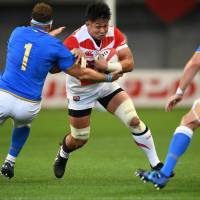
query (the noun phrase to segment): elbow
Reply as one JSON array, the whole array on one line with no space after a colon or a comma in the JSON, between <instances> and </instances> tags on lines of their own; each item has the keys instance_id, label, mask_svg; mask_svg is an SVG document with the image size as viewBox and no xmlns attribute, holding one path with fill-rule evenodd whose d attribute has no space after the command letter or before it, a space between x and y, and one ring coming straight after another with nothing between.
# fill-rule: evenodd
<instances>
[{"instance_id":1,"label":"elbow","mask_svg":"<svg viewBox=\"0 0 200 200\"><path fill-rule=\"evenodd\" d=\"M53 66L55 67L52 67L49 71L49 73L54 74L62 72L61 71L61 69L57 67Z\"/></svg>"},{"instance_id":2,"label":"elbow","mask_svg":"<svg viewBox=\"0 0 200 200\"><path fill-rule=\"evenodd\" d=\"M126 72L130 72L134 69L135 65L133 61L131 59L131 61L127 63Z\"/></svg>"},{"instance_id":3,"label":"elbow","mask_svg":"<svg viewBox=\"0 0 200 200\"><path fill-rule=\"evenodd\" d=\"M130 64L129 71L132 71L133 70L135 66L134 62L131 62Z\"/></svg>"}]
</instances>

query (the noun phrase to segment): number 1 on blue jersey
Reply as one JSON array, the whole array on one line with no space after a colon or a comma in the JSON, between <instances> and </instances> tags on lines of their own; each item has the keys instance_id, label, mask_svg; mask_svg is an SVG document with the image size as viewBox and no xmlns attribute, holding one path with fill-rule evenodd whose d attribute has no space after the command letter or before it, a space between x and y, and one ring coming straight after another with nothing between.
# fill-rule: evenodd
<instances>
[{"instance_id":1,"label":"number 1 on blue jersey","mask_svg":"<svg viewBox=\"0 0 200 200\"><path fill-rule=\"evenodd\" d=\"M25 43L24 49L25 47L25 51L22 63L21 69L22 71L26 71L27 64L29 56L32 46L32 44L31 43L27 43L26 45Z\"/></svg>"}]
</instances>

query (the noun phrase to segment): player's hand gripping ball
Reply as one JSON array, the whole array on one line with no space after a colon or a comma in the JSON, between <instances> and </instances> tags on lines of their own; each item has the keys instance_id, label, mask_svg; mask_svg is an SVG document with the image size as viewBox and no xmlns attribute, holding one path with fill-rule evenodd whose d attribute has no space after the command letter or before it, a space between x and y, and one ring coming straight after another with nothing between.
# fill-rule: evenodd
<instances>
[{"instance_id":1,"label":"player's hand gripping ball","mask_svg":"<svg viewBox=\"0 0 200 200\"><path fill-rule=\"evenodd\" d=\"M117 51L113 48L107 48L109 49L105 49L101 50L95 58L95 66L98 70L103 71L107 71L107 70L109 63L113 63L118 62L118 56Z\"/></svg>"}]
</instances>

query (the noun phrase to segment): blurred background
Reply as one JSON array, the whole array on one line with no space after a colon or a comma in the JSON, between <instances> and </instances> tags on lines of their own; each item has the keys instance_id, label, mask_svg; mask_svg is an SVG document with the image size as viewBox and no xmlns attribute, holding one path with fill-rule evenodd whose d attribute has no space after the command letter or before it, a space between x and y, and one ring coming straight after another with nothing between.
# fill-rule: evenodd
<instances>
[{"instance_id":1,"label":"blurred background","mask_svg":"<svg viewBox=\"0 0 200 200\"><path fill-rule=\"evenodd\" d=\"M64 200L68 199L75 200L137 200L172 200L176 199L187 200L200 200L199 147L200 134L196 134L188 153L182 157L175 171L176 175L163 192L154 192L152 185L142 185L132 173L138 168L150 169L149 163L140 150L134 146L130 132L118 119L107 113L93 111L91 123L91 137L86 147L72 154L68 163L66 176L61 180L56 180L52 171L52 166L59 144L66 132L70 131L69 125L66 118L66 108L65 73L48 76L43 93L43 107L52 109L42 109L37 119L33 123L30 138L21 153L15 167L15 177L11 180L0 178L1 191L0 200ZM126 90L134 102L138 113L151 130L153 134L159 157L164 162L172 132L186 112L185 108L177 109L171 113L165 113L164 108L167 98L176 90L184 65L194 52L200 43L200 0L106 0L112 9L113 17L113 22L127 37L129 46L133 52L136 66L133 72L127 73L119 80L119 84ZM27 0L0 0L0 69L2 73L5 61L7 41L12 30L17 26L28 25L30 20L30 14L34 4L39 1ZM65 25L67 30L58 38L63 40L70 34L84 23L84 15L86 7L92 0L52 0L47 2L53 6L55 15L54 28ZM0 164L4 159L8 150L8 144L10 143L12 122L8 121L0 127L1 138L0 143L1 150L0 157ZM193 101L199 97L200 91L199 79L197 76L188 89L184 100L179 106L184 107L191 106Z\"/></svg>"},{"instance_id":2,"label":"blurred background","mask_svg":"<svg viewBox=\"0 0 200 200\"><path fill-rule=\"evenodd\" d=\"M140 98L144 93L148 96L159 97L152 105L161 105L170 92L175 90L180 73L188 59L190 58L200 43L200 27L199 23L200 15L200 0L111 0L105 0L111 8L113 15L112 21L127 37L129 46L133 52L136 66L134 73L126 77L126 81L121 81L124 88L127 89L136 100L136 104L141 105L148 105L149 99ZM34 4L39 1L23 0L0 0L0 17L1 21L0 28L0 69L3 70L3 66L5 62L6 49L7 41L11 32L16 26L29 25L31 10ZM86 7L88 3L93 2L88 0L50 0L45 2L50 3L54 8L55 19L54 24L54 28L65 25L67 27L66 31L58 37L62 40L84 23L84 16ZM195 98L198 91L198 86L195 82L188 99L188 105ZM52 95L52 91L57 87L51 88L44 92L44 96ZM64 88L58 95L63 99ZM148 93L149 89L154 90L153 95ZM142 86L147 89L139 91ZM135 79L131 77L135 75Z\"/></svg>"}]
</instances>

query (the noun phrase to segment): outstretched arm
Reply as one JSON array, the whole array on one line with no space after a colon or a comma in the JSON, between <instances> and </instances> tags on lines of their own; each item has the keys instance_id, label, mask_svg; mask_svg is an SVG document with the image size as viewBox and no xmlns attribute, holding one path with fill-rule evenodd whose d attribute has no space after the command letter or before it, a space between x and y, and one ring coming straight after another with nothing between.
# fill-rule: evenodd
<instances>
[{"instance_id":1,"label":"outstretched arm","mask_svg":"<svg viewBox=\"0 0 200 200\"><path fill-rule=\"evenodd\" d=\"M166 111L171 111L183 98L184 93L187 88L194 78L197 73L200 69L200 53L198 52L196 52L188 62L185 66L182 76L180 80L179 86L175 94L169 98L169 99L165 107Z\"/></svg>"},{"instance_id":2,"label":"outstretched arm","mask_svg":"<svg viewBox=\"0 0 200 200\"><path fill-rule=\"evenodd\" d=\"M56 29L50 31L49 34L54 37L60 34L61 32L62 34L63 29L64 31L66 27L64 26L62 27L60 27Z\"/></svg>"},{"instance_id":3,"label":"outstretched arm","mask_svg":"<svg viewBox=\"0 0 200 200\"><path fill-rule=\"evenodd\" d=\"M111 82L116 80L123 75L122 74L120 71L116 71L108 74L101 73L94 70L90 68L81 68L80 65L74 65L74 66L68 69L67 69L66 73L77 78L78 79L82 81L86 81L103 82Z\"/></svg>"},{"instance_id":4,"label":"outstretched arm","mask_svg":"<svg viewBox=\"0 0 200 200\"><path fill-rule=\"evenodd\" d=\"M200 68L200 53L198 52L196 52L188 62L185 67L184 70L183 74L180 81L179 88L184 92L193 79L195 75L196 75Z\"/></svg>"}]
</instances>

